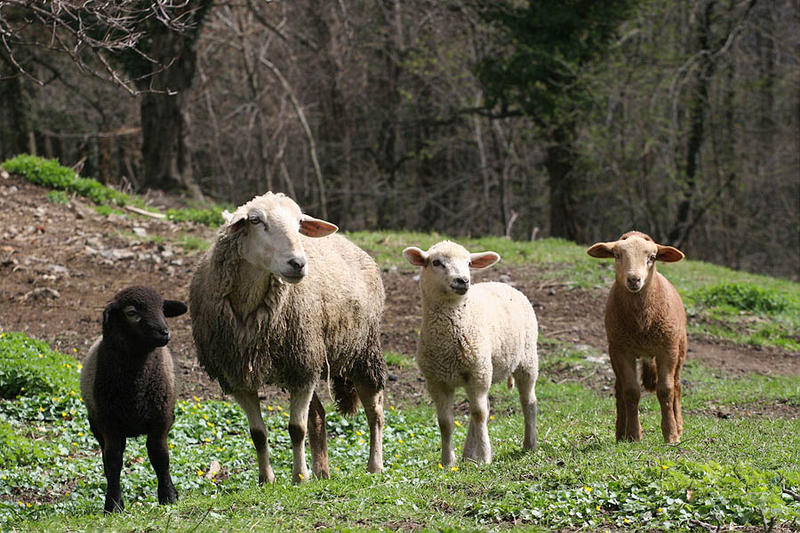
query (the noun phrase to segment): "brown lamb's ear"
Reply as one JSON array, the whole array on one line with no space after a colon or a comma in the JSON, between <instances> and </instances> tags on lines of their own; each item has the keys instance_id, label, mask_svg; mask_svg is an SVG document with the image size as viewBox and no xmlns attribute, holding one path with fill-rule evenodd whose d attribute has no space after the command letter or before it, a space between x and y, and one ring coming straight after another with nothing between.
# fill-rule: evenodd
<instances>
[{"instance_id":1,"label":"brown lamb's ear","mask_svg":"<svg viewBox=\"0 0 800 533\"><path fill-rule=\"evenodd\" d=\"M598 242L591 246L587 251L588 255L597 258L610 258L614 257L614 248L616 244L615 242Z\"/></svg>"},{"instance_id":2,"label":"brown lamb's ear","mask_svg":"<svg viewBox=\"0 0 800 533\"><path fill-rule=\"evenodd\" d=\"M339 229L336 225L329 222L311 217L307 215L302 215L300 222L300 233L309 237L324 237L334 233Z\"/></svg>"},{"instance_id":3,"label":"brown lamb's ear","mask_svg":"<svg viewBox=\"0 0 800 533\"><path fill-rule=\"evenodd\" d=\"M656 255L657 260L665 262L677 262L681 260L685 257L684 253L677 249L671 246L658 245L657 257Z\"/></svg>"},{"instance_id":4,"label":"brown lamb's ear","mask_svg":"<svg viewBox=\"0 0 800 533\"><path fill-rule=\"evenodd\" d=\"M402 252L407 261L414 266L423 267L427 264L428 254L420 249L416 247L407 247Z\"/></svg>"}]
</instances>

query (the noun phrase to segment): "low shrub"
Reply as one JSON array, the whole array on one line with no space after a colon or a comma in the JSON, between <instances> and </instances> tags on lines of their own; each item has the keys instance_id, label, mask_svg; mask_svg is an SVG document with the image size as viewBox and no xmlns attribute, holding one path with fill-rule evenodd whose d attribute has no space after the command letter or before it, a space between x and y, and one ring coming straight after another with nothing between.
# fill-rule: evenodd
<instances>
[{"instance_id":1,"label":"low shrub","mask_svg":"<svg viewBox=\"0 0 800 533\"><path fill-rule=\"evenodd\" d=\"M44 159L33 155L22 154L4 162L2 166L8 171L22 176L29 182L51 189L70 192L89 198L98 205L111 204L121 206L131 203L131 198L126 194L108 187L93 179L81 177L70 168L61 165L56 159Z\"/></svg>"},{"instance_id":2,"label":"low shrub","mask_svg":"<svg viewBox=\"0 0 800 533\"><path fill-rule=\"evenodd\" d=\"M784 311L789 307L789 302L775 290L765 289L749 283L730 283L725 282L713 286L700 288L693 292L690 296L698 303L707 307L717 307L728 306L737 310L761 313L779 313Z\"/></svg>"},{"instance_id":3,"label":"low shrub","mask_svg":"<svg viewBox=\"0 0 800 533\"><path fill-rule=\"evenodd\" d=\"M32 339L21 333L3 331L0 335L0 398L6 399L39 394L65 394L69 391L79 388L79 363L74 359L51 349L47 343Z\"/></svg>"}]
</instances>

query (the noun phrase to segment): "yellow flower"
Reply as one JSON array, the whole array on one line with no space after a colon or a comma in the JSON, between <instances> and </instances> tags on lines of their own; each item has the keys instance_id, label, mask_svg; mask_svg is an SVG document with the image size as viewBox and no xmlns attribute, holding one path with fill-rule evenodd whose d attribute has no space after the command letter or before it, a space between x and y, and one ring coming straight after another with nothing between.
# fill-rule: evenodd
<instances>
[{"instance_id":1,"label":"yellow flower","mask_svg":"<svg viewBox=\"0 0 800 533\"><path fill-rule=\"evenodd\" d=\"M494 415L490 415L489 418L489 420L493 420L495 419Z\"/></svg>"},{"instance_id":2,"label":"yellow flower","mask_svg":"<svg viewBox=\"0 0 800 533\"><path fill-rule=\"evenodd\" d=\"M359 439L359 441L357 441L361 444L364 444L365 442L365 440L363 439Z\"/></svg>"},{"instance_id":3,"label":"yellow flower","mask_svg":"<svg viewBox=\"0 0 800 533\"><path fill-rule=\"evenodd\" d=\"M73 447L74 446L78 446L78 443L76 442L72 442Z\"/></svg>"},{"instance_id":4,"label":"yellow flower","mask_svg":"<svg viewBox=\"0 0 800 533\"><path fill-rule=\"evenodd\" d=\"M357 436L360 436L364 434L359 430L356 430L356 432L355 432Z\"/></svg>"},{"instance_id":5,"label":"yellow flower","mask_svg":"<svg viewBox=\"0 0 800 533\"><path fill-rule=\"evenodd\" d=\"M662 513L664 512L664 509L660 507L657 509L657 513L661 514Z\"/></svg>"},{"instance_id":6,"label":"yellow flower","mask_svg":"<svg viewBox=\"0 0 800 533\"><path fill-rule=\"evenodd\" d=\"M216 449L216 451L222 451L222 448L218 446Z\"/></svg>"},{"instance_id":7,"label":"yellow flower","mask_svg":"<svg viewBox=\"0 0 800 533\"><path fill-rule=\"evenodd\" d=\"M584 486L583 489L588 493L589 493L593 490L592 487L586 486Z\"/></svg>"},{"instance_id":8,"label":"yellow flower","mask_svg":"<svg viewBox=\"0 0 800 533\"><path fill-rule=\"evenodd\" d=\"M277 407L276 405L276 409L279 411L281 411L284 409L279 405Z\"/></svg>"},{"instance_id":9,"label":"yellow flower","mask_svg":"<svg viewBox=\"0 0 800 533\"><path fill-rule=\"evenodd\" d=\"M289 416L289 414L285 412L284 413L283 412L284 416L288 418Z\"/></svg>"},{"instance_id":10,"label":"yellow flower","mask_svg":"<svg viewBox=\"0 0 800 533\"><path fill-rule=\"evenodd\" d=\"M303 474L299 474L299 478L300 480L304 480L305 478Z\"/></svg>"},{"instance_id":11,"label":"yellow flower","mask_svg":"<svg viewBox=\"0 0 800 533\"><path fill-rule=\"evenodd\" d=\"M597 511L600 511L601 510L601 506L599 505L597 505L596 508Z\"/></svg>"},{"instance_id":12,"label":"yellow flower","mask_svg":"<svg viewBox=\"0 0 800 533\"><path fill-rule=\"evenodd\" d=\"M211 439L207 437L204 440L205 442L210 443L211 441Z\"/></svg>"},{"instance_id":13,"label":"yellow flower","mask_svg":"<svg viewBox=\"0 0 800 533\"><path fill-rule=\"evenodd\" d=\"M665 470L669 468L669 466L664 464L661 465L662 470Z\"/></svg>"},{"instance_id":14,"label":"yellow flower","mask_svg":"<svg viewBox=\"0 0 800 533\"><path fill-rule=\"evenodd\" d=\"M398 441L399 443L403 443L404 442L402 438L399 438Z\"/></svg>"},{"instance_id":15,"label":"yellow flower","mask_svg":"<svg viewBox=\"0 0 800 533\"><path fill-rule=\"evenodd\" d=\"M438 468L443 470L444 467L443 466L440 462L438 465Z\"/></svg>"},{"instance_id":16,"label":"yellow flower","mask_svg":"<svg viewBox=\"0 0 800 533\"><path fill-rule=\"evenodd\" d=\"M390 406L390 410L393 411L395 410L395 408L392 404L392 406Z\"/></svg>"},{"instance_id":17,"label":"yellow flower","mask_svg":"<svg viewBox=\"0 0 800 533\"><path fill-rule=\"evenodd\" d=\"M400 458L399 454L394 454L394 457L399 459Z\"/></svg>"},{"instance_id":18,"label":"yellow flower","mask_svg":"<svg viewBox=\"0 0 800 533\"><path fill-rule=\"evenodd\" d=\"M461 427L462 425L460 421L457 420L454 422L457 427Z\"/></svg>"},{"instance_id":19,"label":"yellow flower","mask_svg":"<svg viewBox=\"0 0 800 533\"><path fill-rule=\"evenodd\" d=\"M458 467L457 466L453 466L452 468L451 466L451 471L455 473L456 472L458 471Z\"/></svg>"},{"instance_id":20,"label":"yellow flower","mask_svg":"<svg viewBox=\"0 0 800 533\"><path fill-rule=\"evenodd\" d=\"M204 471L198 469L197 472L197 476L199 477L204 475Z\"/></svg>"},{"instance_id":21,"label":"yellow flower","mask_svg":"<svg viewBox=\"0 0 800 533\"><path fill-rule=\"evenodd\" d=\"M194 401L199 403L200 401L199 397L195 395L193 395L193 397Z\"/></svg>"},{"instance_id":22,"label":"yellow flower","mask_svg":"<svg viewBox=\"0 0 800 533\"><path fill-rule=\"evenodd\" d=\"M78 370L82 369L82 364L80 363L77 364L77 368Z\"/></svg>"},{"instance_id":23,"label":"yellow flower","mask_svg":"<svg viewBox=\"0 0 800 533\"><path fill-rule=\"evenodd\" d=\"M416 435L412 432L410 433L409 434L410 437L414 437Z\"/></svg>"},{"instance_id":24,"label":"yellow flower","mask_svg":"<svg viewBox=\"0 0 800 533\"><path fill-rule=\"evenodd\" d=\"M77 348L73 348L73 352L76 353L78 352Z\"/></svg>"},{"instance_id":25,"label":"yellow flower","mask_svg":"<svg viewBox=\"0 0 800 533\"><path fill-rule=\"evenodd\" d=\"M204 420L208 420L209 417L207 417L209 416L204 414L203 417Z\"/></svg>"},{"instance_id":26,"label":"yellow flower","mask_svg":"<svg viewBox=\"0 0 800 533\"><path fill-rule=\"evenodd\" d=\"M267 408L268 411L273 411L273 407L270 405L268 405Z\"/></svg>"}]
</instances>

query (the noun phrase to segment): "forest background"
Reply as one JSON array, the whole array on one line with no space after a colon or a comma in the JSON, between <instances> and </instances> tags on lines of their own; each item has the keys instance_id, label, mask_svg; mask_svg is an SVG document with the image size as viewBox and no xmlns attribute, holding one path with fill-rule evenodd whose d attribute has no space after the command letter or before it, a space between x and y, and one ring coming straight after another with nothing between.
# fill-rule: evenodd
<instances>
[{"instance_id":1,"label":"forest background","mask_svg":"<svg viewBox=\"0 0 800 533\"><path fill-rule=\"evenodd\" d=\"M693 258L794 279L800 278L800 10L793 0L492 1L488 0L237 0L78 2L0 1L0 161L24 152L55 158L89 176L124 189L180 191L198 201L238 204L267 190L287 192L311 214L331 220L345 229L402 229L440 232L455 236L502 235L523 241L552 235L583 243L612 239L630 228L649 232L657 241L677 245Z\"/></svg>"}]
</instances>

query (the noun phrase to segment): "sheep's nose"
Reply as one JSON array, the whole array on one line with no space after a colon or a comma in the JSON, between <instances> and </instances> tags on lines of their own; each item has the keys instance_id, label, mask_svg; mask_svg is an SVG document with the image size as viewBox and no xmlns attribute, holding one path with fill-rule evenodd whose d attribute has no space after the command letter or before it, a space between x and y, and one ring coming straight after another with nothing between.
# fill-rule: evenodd
<instances>
[{"instance_id":1,"label":"sheep's nose","mask_svg":"<svg viewBox=\"0 0 800 533\"><path fill-rule=\"evenodd\" d=\"M301 259L293 258L288 261L288 263L293 270L298 273L302 271L306 264L305 260Z\"/></svg>"},{"instance_id":2,"label":"sheep's nose","mask_svg":"<svg viewBox=\"0 0 800 533\"><path fill-rule=\"evenodd\" d=\"M641 277L637 275L629 275L627 278L627 285L629 289L634 290L638 290L641 286Z\"/></svg>"},{"instance_id":3,"label":"sheep's nose","mask_svg":"<svg viewBox=\"0 0 800 533\"><path fill-rule=\"evenodd\" d=\"M461 294L465 294L469 287L469 278L460 277L458 278L454 278L451 282L451 287L456 293Z\"/></svg>"}]
</instances>

